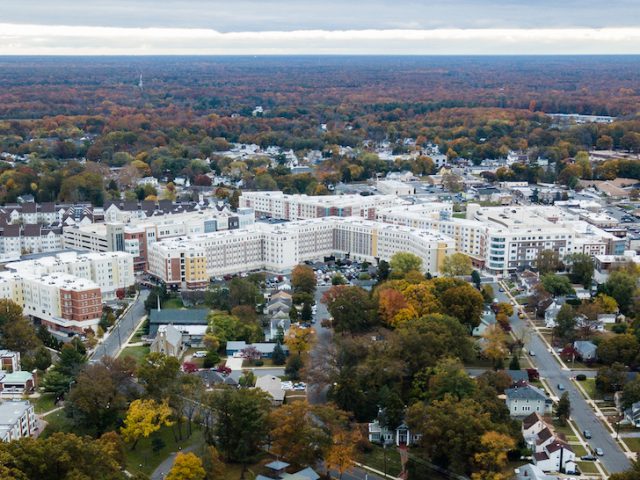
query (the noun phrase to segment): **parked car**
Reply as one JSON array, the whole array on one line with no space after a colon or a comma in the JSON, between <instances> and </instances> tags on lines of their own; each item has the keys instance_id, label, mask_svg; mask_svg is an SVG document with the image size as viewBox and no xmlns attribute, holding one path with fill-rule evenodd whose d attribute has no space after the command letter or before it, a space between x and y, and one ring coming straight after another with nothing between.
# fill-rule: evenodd
<instances>
[{"instance_id":1,"label":"parked car","mask_svg":"<svg viewBox=\"0 0 640 480\"><path fill-rule=\"evenodd\" d=\"M564 385L562 384L557 384L557 387L559 391L564 391L565 389Z\"/></svg>"},{"instance_id":2,"label":"parked car","mask_svg":"<svg viewBox=\"0 0 640 480\"><path fill-rule=\"evenodd\" d=\"M202 358L206 357L207 353L206 351L197 351L193 354L193 358Z\"/></svg>"},{"instance_id":3,"label":"parked car","mask_svg":"<svg viewBox=\"0 0 640 480\"><path fill-rule=\"evenodd\" d=\"M598 456L602 456L604 455L604 451L600 448L598 447L594 449L595 454Z\"/></svg>"},{"instance_id":4,"label":"parked car","mask_svg":"<svg viewBox=\"0 0 640 480\"><path fill-rule=\"evenodd\" d=\"M533 350L529 350L529 355L533 357L534 356L536 356L535 352Z\"/></svg>"},{"instance_id":5,"label":"parked car","mask_svg":"<svg viewBox=\"0 0 640 480\"><path fill-rule=\"evenodd\" d=\"M589 454L581 457L581 460L586 461L596 461L597 459L598 458L593 455Z\"/></svg>"},{"instance_id":6,"label":"parked car","mask_svg":"<svg viewBox=\"0 0 640 480\"><path fill-rule=\"evenodd\" d=\"M588 430L584 430L583 433L584 438L587 439L591 439L592 437L592 435L590 431Z\"/></svg>"}]
</instances>

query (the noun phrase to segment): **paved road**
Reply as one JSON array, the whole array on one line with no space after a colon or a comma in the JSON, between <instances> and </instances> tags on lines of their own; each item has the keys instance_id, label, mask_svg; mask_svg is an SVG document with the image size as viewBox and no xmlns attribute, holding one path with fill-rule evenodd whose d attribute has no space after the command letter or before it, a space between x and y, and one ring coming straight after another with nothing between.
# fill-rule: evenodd
<instances>
[{"instance_id":1,"label":"paved road","mask_svg":"<svg viewBox=\"0 0 640 480\"><path fill-rule=\"evenodd\" d=\"M93 361L97 361L106 356L116 357L119 353L122 347L127 341L129 337L139 325L142 319L146 314L144 307L144 302L149 294L149 290L141 290L137 299L125 315L124 317L119 320L108 336L98 347L90 359Z\"/></svg>"},{"instance_id":2,"label":"paved road","mask_svg":"<svg viewBox=\"0 0 640 480\"><path fill-rule=\"evenodd\" d=\"M325 304L321 303L321 299L323 295L330 287L317 287L315 295L315 299L317 310L315 317L316 321L313 326L316 332L316 342L310 356L310 361L316 364L323 362L323 356L327 346L331 343L333 334L331 329L322 326L320 321L330 317ZM319 386L309 385L307 390L309 403L314 404L321 404L327 401L328 386Z\"/></svg>"},{"instance_id":3,"label":"paved road","mask_svg":"<svg viewBox=\"0 0 640 480\"><path fill-rule=\"evenodd\" d=\"M605 455L599 459L610 473L623 471L629 468L631 463L613 438L610 432L597 418L594 411L587 403L571 380L576 373L570 370L562 370L559 364L540 337L533 330L526 321L520 319L515 312L510 321L515 334L520 338L524 331L527 342L525 348L534 352L535 356L531 358L538 369L541 376L546 380L554 396L559 397L563 392L558 389L558 384L562 385L569 396L572 409L571 417L580 431L590 430L592 434L592 439L588 440L589 446L602 448ZM493 284L498 301L510 301L506 293L499 292L499 285Z\"/></svg>"}]
</instances>

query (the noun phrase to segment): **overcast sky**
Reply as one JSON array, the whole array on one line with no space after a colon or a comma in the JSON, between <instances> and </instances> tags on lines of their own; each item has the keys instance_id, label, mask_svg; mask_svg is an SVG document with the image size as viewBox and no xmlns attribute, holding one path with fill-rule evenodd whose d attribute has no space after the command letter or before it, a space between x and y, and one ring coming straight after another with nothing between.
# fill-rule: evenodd
<instances>
[{"instance_id":1,"label":"overcast sky","mask_svg":"<svg viewBox=\"0 0 640 480\"><path fill-rule=\"evenodd\" d=\"M415 0L324 0L320 1L290 0L0 0L0 54L328 54L497 54L640 53L640 0Z\"/></svg>"}]
</instances>

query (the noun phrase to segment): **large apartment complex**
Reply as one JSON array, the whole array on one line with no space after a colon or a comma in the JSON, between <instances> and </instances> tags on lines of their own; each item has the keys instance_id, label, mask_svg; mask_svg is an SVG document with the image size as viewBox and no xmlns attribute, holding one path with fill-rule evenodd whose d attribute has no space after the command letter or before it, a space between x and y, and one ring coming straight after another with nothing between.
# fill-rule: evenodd
<instances>
[{"instance_id":1,"label":"large apartment complex","mask_svg":"<svg viewBox=\"0 0 640 480\"><path fill-rule=\"evenodd\" d=\"M69 333L80 333L89 328L96 330L101 317L103 300L115 297L121 291L134 284L133 265L133 256L124 252L93 253L81 254L66 252L53 256L48 256L37 259L11 263L6 265L7 271L0 272L0 298L8 298L22 306L24 313L38 319L51 330Z\"/></svg>"},{"instance_id":2,"label":"large apartment complex","mask_svg":"<svg viewBox=\"0 0 640 480\"><path fill-rule=\"evenodd\" d=\"M466 219L452 218L447 208L435 212L432 204L420 204L381 210L378 214L378 221L420 228L436 230L453 238L455 242L455 249L470 256L476 265L497 273L503 273L530 266L534 263L540 251L549 249L554 250L562 257L574 253L583 253L593 256L607 253L620 254L625 250L625 240L617 237L583 220L577 215L555 207L527 206L485 207L475 204L468 204Z\"/></svg>"},{"instance_id":3,"label":"large apartment complex","mask_svg":"<svg viewBox=\"0 0 640 480\"><path fill-rule=\"evenodd\" d=\"M132 218L126 223L111 222L102 224L95 224L75 225L64 228L64 247L98 252L119 251L124 251L134 256L134 268L137 272L147 269L148 251L149 246L157 241L169 238L189 236L225 230L231 230L246 227L254 222L253 210L239 208L237 213L231 212L227 209L206 209L202 210L153 216L142 218Z\"/></svg>"},{"instance_id":4,"label":"large apartment complex","mask_svg":"<svg viewBox=\"0 0 640 480\"><path fill-rule=\"evenodd\" d=\"M278 272L289 270L302 261L318 259L335 254L348 255L353 259L375 262L380 259L388 260L398 251L408 251L422 257L424 270L433 273L438 272L445 257L454 252L453 239L439 233L367 220L357 217L327 217L276 224L257 223L252 228L218 232L156 242L149 249L149 273L166 283L184 288L197 288L206 284L210 277L262 269Z\"/></svg>"},{"instance_id":5,"label":"large apartment complex","mask_svg":"<svg viewBox=\"0 0 640 480\"><path fill-rule=\"evenodd\" d=\"M326 196L290 195L277 191L267 191L263 192L242 192L239 203L240 207L253 209L256 215L286 220L300 220L327 217L345 217L356 216L375 221L377 209L390 207L400 204L401 200L395 195L377 195L373 196L347 195Z\"/></svg>"}]
</instances>

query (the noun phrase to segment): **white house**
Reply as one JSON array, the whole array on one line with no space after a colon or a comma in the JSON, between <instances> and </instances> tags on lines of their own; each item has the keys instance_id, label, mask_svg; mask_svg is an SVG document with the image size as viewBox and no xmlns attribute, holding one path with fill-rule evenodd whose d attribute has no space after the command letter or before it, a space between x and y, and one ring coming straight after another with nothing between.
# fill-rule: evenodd
<instances>
[{"instance_id":1,"label":"white house","mask_svg":"<svg viewBox=\"0 0 640 480\"><path fill-rule=\"evenodd\" d=\"M534 464L538 466L543 472L562 472L572 474L576 473L576 467L575 454L568 444L557 439L547 445L539 452L534 453L533 458Z\"/></svg>"},{"instance_id":2,"label":"white house","mask_svg":"<svg viewBox=\"0 0 640 480\"><path fill-rule=\"evenodd\" d=\"M265 375L258 378L255 385L255 388L260 389L268 393L272 397L272 401L273 405L278 406L284 404L285 392L282 388L282 384L281 379L275 376L269 375Z\"/></svg>"},{"instance_id":3,"label":"white house","mask_svg":"<svg viewBox=\"0 0 640 480\"><path fill-rule=\"evenodd\" d=\"M525 417L535 412L542 414L552 413L552 400L540 389L525 382L520 382L512 388L505 390L506 400L507 406L512 417Z\"/></svg>"},{"instance_id":4,"label":"white house","mask_svg":"<svg viewBox=\"0 0 640 480\"><path fill-rule=\"evenodd\" d=\"M380 424L379 420L376 419L368 425L368 435L369 441L374 443L389 444L394 443L398 446L404 445L409 446L419 441L422 435L415 433L411 433L407 425L403 423L394 430L391 430Z\"/></svg>"},{"instance_id":5,"label":"white house","mask_svg":"<svg viewBox=\"0 0 640 480\"><path fill-rule=\"evenodd\" d=\"M556 318L561 307L554 299L553 302L549 305L545 311L544 315L545 319L545 328L554 328L556 325Z\"/></svg>"},{"instance_id":6,"label":"white house","mask_svg":"<svg viewBox=\"0 0 640 480\"><path fill-rule=\"evenodd\" d=\"M551 476L548 475L541 470L539 466L532 464L526 464L522 466L515 469L515 480L557 480L557 477Z\"/></svg>"}]
</instances>

